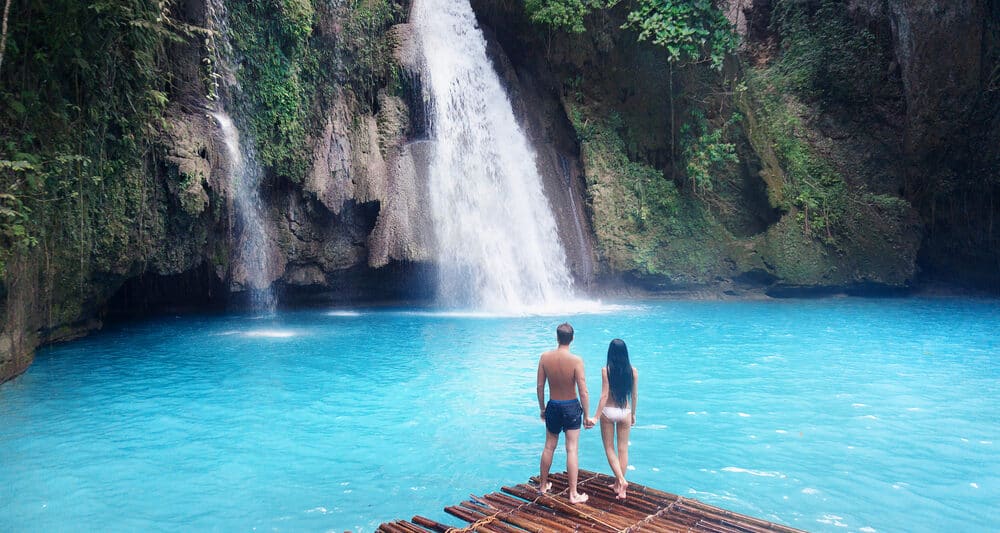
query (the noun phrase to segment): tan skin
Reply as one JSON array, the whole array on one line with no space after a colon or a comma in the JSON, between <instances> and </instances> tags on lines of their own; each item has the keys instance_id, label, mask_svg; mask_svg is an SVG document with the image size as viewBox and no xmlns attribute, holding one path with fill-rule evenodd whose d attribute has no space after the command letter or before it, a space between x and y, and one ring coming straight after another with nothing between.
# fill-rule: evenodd
<instances>
[{"instance_id":1,"label":"tan skin","mask_svg":"<svg viewBox=\"0 0 1000 533\"><path fill-rule=\"evenodd\" d=\"M555 349L542 354L539 361L537 379L537 392L541 420L545 420L545 385L547 381L551 400L574 400L578 396L585 415L588 411L589 401L584 370L583 360L569 351L569 345L560 345ZM578 464L578 446L580 430L566 430L567 473L569 484L569 501L574 504L587 501L589 495L577 492ZM548 476L559 435L546 431L546 440L540 463L540 492L546 492L552 486L548 481ZM582 424L588 429L595 424L586 417Z\"/></svg>"},{"instance_id":2,"label":"tan skin","mask_svg":"<svg viewBox=\"0 0 1000 533\"><path fill-rule=\"evenodd\" d=\"M637 389L638 373L636 369L632 368L633 377L632 388L628 405L620 405L611 395L607 367L602 367L602 391L595 415L587 421L593 425L600 416L602 438L607 459L616 479L615 483L610 486L616 493L616 498L625 499L628 485L624 474L628 466L628 446L630 430L636 423ZM631 407L631 423L610 421L603 414L604 407L614 407L618 408ZM617 452L615 446L617 440Z\"/></svg>"}]
</instances>

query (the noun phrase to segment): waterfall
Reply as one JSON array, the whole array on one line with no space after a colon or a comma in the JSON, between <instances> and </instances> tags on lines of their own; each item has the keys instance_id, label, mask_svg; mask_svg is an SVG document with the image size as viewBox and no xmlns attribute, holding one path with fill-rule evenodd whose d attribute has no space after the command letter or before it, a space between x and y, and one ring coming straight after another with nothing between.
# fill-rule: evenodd
<instances>
[{"instance_id":1,"label":"waterfall","mask_svg":"<svg viewBox=\"0 0 1000 533\"><path fill-rule=\"evenodd\" d=\"M232 67L236 62L230 41L224 0L212 0L209 4L209 18L216 33L211 42L215 70L212 80L221 80L215 88L221 96L217 101L216 110L211 113L218 123L226 146L229 177L228 181L233 210L237 219L230 273L231 287L246 291L251 309L255 311L273 311L276 303L271 287L272 279L269 266L268 232L264 217L264 207L260 194L262 170L255 153L253 139L239 133L241 129L226 110L227 106L232 107L241 92Z\"/></svg>"},{"instance_id":2,"label":"waterfall","mask_svg":"<svg viewBox=\"0 0 1000 533\"><path fill-rule=\"evenodd\" d=\"M516 121L510 101L486 53L486 44L468 0L415 0L412 17L424 58L423 72L431 102L429 117L431 138L435 141L430 163L429 196L438 253L440 303L449 306L469 306L483 311L528 312L551 310L574 298L573 282L566 264L566 254L557 234L555 220L545 196L532 149Z\"/></svg>"}]
</instances>

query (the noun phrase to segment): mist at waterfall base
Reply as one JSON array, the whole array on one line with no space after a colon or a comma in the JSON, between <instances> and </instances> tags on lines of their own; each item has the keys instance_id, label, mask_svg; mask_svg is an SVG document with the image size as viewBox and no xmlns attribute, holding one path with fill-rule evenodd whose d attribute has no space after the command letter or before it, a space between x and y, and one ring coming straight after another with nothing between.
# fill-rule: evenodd
<instances>
[{"instance_id":1,"label":"mist at waterfall base","mask_svg":"<svg viewBox=\"0 0 1000 533\"><path fill-rule=\"evenodd\" d=\"M988 531L996 528L996 504L1000 499L1000 381L999 302L943 299L874 300L833 299L818 301L716 302L629 302L613 313L556 317L467 317L419 309L351 309L289 312L262 319L234 316L184 317L118 324L85 339L42 349L27 373L0 389L0 530L31 531L221 530L372 531L380 522L419 514L458 525L442 508L536 475L544 432L535 397L537 354L554 346L554 328L566 318L577 328L573 349L585 359L593 409L609 340L624 337L639 373L638 423L632 434L630 480L740 512L814 531ZM581 435L581 468L608 471L597 429ZM559 448L553 470L564 469L564 452Z\"/></svg>"}]
</instances>

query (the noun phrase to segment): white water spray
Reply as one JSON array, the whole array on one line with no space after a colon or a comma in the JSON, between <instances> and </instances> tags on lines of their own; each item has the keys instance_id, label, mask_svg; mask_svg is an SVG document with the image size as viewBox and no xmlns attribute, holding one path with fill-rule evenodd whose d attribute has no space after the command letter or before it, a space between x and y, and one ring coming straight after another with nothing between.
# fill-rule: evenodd
<instances>
[{"instance_id":1,"label":"white water spray","mask_svg":"<svg viewBox=\"0 0 1000 533\"><path fill-rule=\"evenodd\" d=\"M429 190L432 217L436 235L440 271L439 300L448 306L469 306L486 311L507 312L543 312L561 307L574 298L573 282L566 264L566 255L557 233L555 221L545 196L532 149L516 121L509 100L486 52L486 44L468 0L416 0L412 17L425 59L424 75L431 99L430 126L435 145L430 164Z\"/></svg>"},{"instance_id":2,"label":"white water spray","mask_svg":"<svg viewBox=\"0 0 1000 533\"><path fill-rule=\"evenodd\" d=\"M238 221L235 252L229 277L234 280L242 280L242 289L248 292L250 307L255 311L273 311L276 304L271 287L267 227L263 216L264 208L260 193L262 171L253 148L253 139L241 138L240 130L226 110L226 101L219 100L218 111L211 113L219 125L226 146L233 207ZM227 17L223 0L213 0L210 4L210 19L219 37L214 39L214 59L217 71L217 79L222 79L220 91L231 99L238 97L240 89L232 70L233 54L228 35Z\"/></svg>"}]
</instances>

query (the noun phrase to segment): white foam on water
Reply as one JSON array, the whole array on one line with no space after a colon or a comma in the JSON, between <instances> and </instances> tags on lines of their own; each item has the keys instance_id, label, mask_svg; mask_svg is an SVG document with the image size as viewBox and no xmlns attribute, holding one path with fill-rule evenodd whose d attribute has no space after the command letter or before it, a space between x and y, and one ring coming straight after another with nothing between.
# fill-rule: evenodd
<instances>
[{"instance_id":1,"label":"white foam on water","mask_svg":"<svg viewBox=\"0 0 1000 533\"><path fill-rule=\"evenodd\" d=\"M855 408L860 408L867 407L867 405L862 403L853 403L851 406Z\"/></svg>"},{"instance_id":2,"label":"white foam on water","mask_svg":"<svg viewBox=\"0 0 1000 533\"><path fill-rule=\"evenodd\" d=\"M252 330L243 333L243 336L257 338L288 338L296 336L297 332L286 330Z\"/></svg>"},{"instance_id":3,"label":"white foam on water","mask_svg":"<svg viewBox=\"0 0 1000 533\"><path fill-rule=\"evenodd\" d=\"M739 417L751 417L751 415L750 414L739 412L741 413L737 413Z\"/></svg>"},{"instance_id":4,"label":"white foam on water","mask_svg":"<svg viewBox=\"0 0 1000 533\"><path fill-rule=\"evenodd\" d=\"M636 306L613 304L605 304L597 300L589 300L576 299L551 304L525 305L512 305L502 309L443 309L399 311L398 315L409 316L439 318L481 318L485 319L502 318L513 318L537 316L564 316L609 314L640 309Z\"/></svg>"},{"instance_id":5,"label":"white foam on water","mask_svg":"<svg viewBox=\"0 0 1000 533\"><path fill-rule=\"evenodd\" d=\"M639 425L635 426L635 429L662 430L669 428L667 425L657 424L650 424L648 425Z\"/></svg>"},{"instance_id":6,"label":"white foam on water","mask_svg":"<svg viewBox=\"0 0 1000 533\"><path fill-rule=\"evenodd\" d=\"M721 470L726 472L743 473L759 477L785 478L786 476L780 472L771 472L754 470L731 466L722 468Z\"/></svg>"},{"instance_id":7,"label":"white foam on water","mask_svg":"<svg viewBox=\"0 0 1000 533\"><path fill-rule=\"evenodd\" d=\"M328 510L324 507L320 506L312 509L307 510L306 513L314 513L327 514Z\"/></svg>"},{"instance_id":8,"label":"white foam on water","mask_svg":"<svg viewBox=\"0 0 1000 533\"><path fill-rule=\"evenodd\" d=\"M779 429L774 431L777 433L780 434L787 434L788 432L787 430Z\"/></svg>"},{"instance_id":9,"label":"white foam on water","mask_svg":"<svg viewBox=\"0 0 1000 533\"><path fill-rule=\"evenodd\" d=\"M654 472L658 472L661 470L657 467L653 467L650 469Z\"/></svg>"},{"instance_id":10,"label":"white foam on water","mask_svg":"<svg viewBox=\"0 0 1000 533\"><path fill-rule=\"evenodd\" d=\"M357 317L362 315L362 313L358 311L350 310L332 310L325 313L326 316L347 317Z\"/></svg>"},{"instance_id":11,"label":"white foam on water","mask_svg":"<svg viewBox=\"0 0 1000 533\"><path fill-rule=\"evenodd\" d=\"M869 526L865 526L860 528L859 527L859 531L863 533L876 533L877 530Z\"/></svg>"},{"instance_id":12,"label":"white foam on water","mask_svg":"<svg viewBox=\"0 0 1000 533\"><path fill-rule=\"evenodd\" d=\"M627 470L632 471L636 470L636 467L633 465L628 465Z\"/></svg>"},{"instance_id":13,"label":"white foam on water","mask_svg":"<svg viewBox=\"0 0 1000 533\"><path fill-rule=\"evenodd\" d=\"M979 489L979 485L977 483L973 482L972 482L968 485L973 488L975 489Z\"/></svg>"},{"instance_id":14,"label":"white foam on water","mask_svg":"<svg viewBox=\"0 0 1000 533\"><path fill-rule=\"evenodd\" d=\"M812 488L805 488L800 491L804 494L813 495L817 494L820 492L816 489Z\"/></svg>"}]
</instances>

